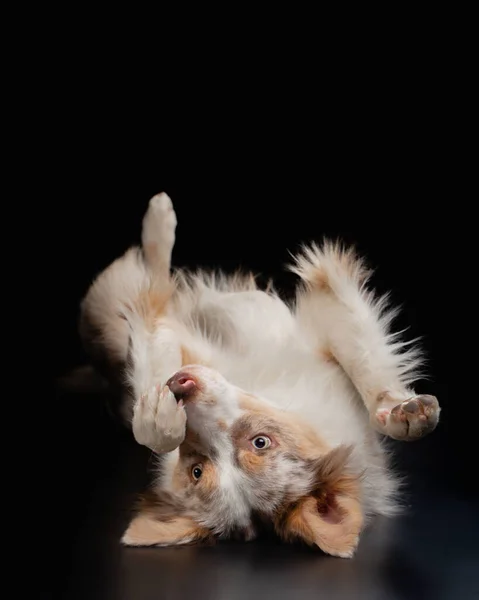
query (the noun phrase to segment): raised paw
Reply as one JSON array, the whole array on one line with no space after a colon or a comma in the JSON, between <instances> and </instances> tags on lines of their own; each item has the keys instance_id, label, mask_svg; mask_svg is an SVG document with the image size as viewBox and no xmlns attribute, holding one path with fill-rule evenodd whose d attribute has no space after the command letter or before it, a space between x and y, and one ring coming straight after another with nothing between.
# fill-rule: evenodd
<instances>
[{"instance_id":1,"label":"raised paw","mask_svg":"<svg viewBox=\"0 0 479 600\"><path fill-rule=\"evenodd\" d=\"M172 451L182 443L185 437L186 425L186 415L182 400L177 402L175 397L167 386L155 386L141 396L134 407L132 425L133 434L138 443L148 447L156 453L163 453Z\"/></svg>"},{"instance_id":2,"label":"raised paw","mask_svg":"<svg viewBox=\"0 0 479 600\"><path fill-rule=\"evenodd\" d=\"M434 430L438 423L439 419L440 407L438 401L434 396L428 395L419 395L404 401L390 408L382 406L378 408L374 416L374 425L380 432L394 439L404 441L411 441L418 440Z\"/></svg>"},{"instance_id":3,"label":"raised paw","mask_svg":"<svg viewBox=\"0 0 479 600\"><path fill-rule=\"evenodd\" d=\"M147 211L143 219L142 234L142 244L145 255L148 261L152 267L160 266L169 269L172 251L175 241L175 233L177 224L177 220L171 199L166 193L160 193L151 198Z\"/></svg>"}]
</instances>

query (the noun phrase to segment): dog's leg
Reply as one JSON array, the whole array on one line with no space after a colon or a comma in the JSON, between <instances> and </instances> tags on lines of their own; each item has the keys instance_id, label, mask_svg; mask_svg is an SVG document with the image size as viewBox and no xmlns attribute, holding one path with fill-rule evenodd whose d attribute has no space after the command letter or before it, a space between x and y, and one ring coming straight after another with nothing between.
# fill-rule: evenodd
<instances>
[{"instance_id":1,"label":"dog's leg","mask_svg":"<svg viewBox=\"0 0 479 600\"><path fill-rule=\"evenodd\" d=\"M126 309L133 307L140 297L146 302L145 290L155 290L157 305L167 299L170 292L170 264L172 251L175 240L176 218L171 201L167 195L163 193L155 196L151 199L143 220L142 235L142 248L132 247L121 257L116 260L95 278L81 303L79 329L82 342L98 368L110 381L120 379L124 370L129 348L129 329L125 314ZM153 294L149 298L153 302Z\"/></svg>"},{"instance_id":2,"label":"dog's leg","mask_svg":"<svg viewBox=\"0 0 479 600\"><path fill-rule=\"evenodd\" d=\"M182 348L177 333L167 326L158 326L152 333L140 325L132 330L130 359L127 369L128 377L134 400L132 410L132 431L137 442L148 447L157 453L168 452L178 447L185 438L186 416L182 403L177 403L174 396L166 385L167 380L182 367Z\"/></svg>"},{"instance_id":3,"label":"dog's leg","mask_svg":"<svg viewBox=\"0 0 479 600\"><path fill-rule=\"evenodd\" d=\"M299 256L292 268L303 280L306 286L297 293L297 318L304 335L309 336L319 352L326 353L337 361L353 382L367 407L373 427L382 433L399 440L413 440L422 437L434 429L438 423L440 408L436 398L428 395L416 396L411 386L418 375L421 359L418 349L412 345L400 342L397 335L390 332L389 326L396 312L388 308L385 299L376 298L365 286L370 273L352 251L346 251L333 244L325 244L324 248L312 247Z\"/></svg>"},{"instance_id":4,"label":"dog's leg","mask_svg":"<svg viewBox=\"0 0 479 600\"><path fill-rule=\"evenodd\" d=\"M90 288L81 306L80 332L85 346L94 360L111 381L116 381L123 389L123 401L122 412L126 421L131 423L134 435L138 442L158 452L171 450L183 440L185 433L185 419L184 411L164 388L164 384L171 375L182 366L182 351L178 336L166 323L164 318L172 291L169 277L171 254L175 238L176 218L170 199L164 194L160 194L151 199L143 221L142 238L143 249L133 248L99 275Z\"/></svg>"},{"instance_id":5,"label":"dog's leg","mask_svg":"<svg viewBox=\"0 0 479 600\"><path fill-rule=\"evenodd\" d=\"M129 358L127 372L130 387L133 391L132 429L136 440L156 452L168 452L179 446L185 437L186 416L182 403L177 403L174 396L165 384L169 377L181 368L183 355L178 333L169 326L166 311L172 291L170 285L170 268L172 250L174 245L177 220L170 198L162 192L152 198L143 220L142 233L142 248L150 279L148 288L143 290L134 306L133 314L127 316L131 328Z\"/></svg>"},{"instance_id":6,"label":"dog's leg","mask_svg":"<svg viewBox=\"0 0 479 600\"><path fill-rule=\"evenodd\" d=\"M169 280L171 261L171 256L175 241L175 234L177 223L176 215L171 200L168 195L164 193L159 193L151 199L146 213L143 219L142 230L142 246L146 263L151 272L167 281Z\"/></svg>"}]
</instances>

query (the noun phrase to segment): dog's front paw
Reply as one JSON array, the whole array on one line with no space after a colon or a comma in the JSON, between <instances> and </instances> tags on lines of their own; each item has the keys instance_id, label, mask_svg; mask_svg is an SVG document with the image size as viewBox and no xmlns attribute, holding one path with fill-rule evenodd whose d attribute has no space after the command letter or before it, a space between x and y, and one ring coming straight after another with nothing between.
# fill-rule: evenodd
<instances>
[{"instance_id":1,"label":"dog's front paw","mask_svg":"<svg viewBox=\"0 0 479 600\"><path fill-rule=\"evenodd\" d=\"M177 448L184 441L186 429L186 415L182 401L177 402L174 395L167 386L155 386L141 396L134 407L132 426L134 437L139 444L146 446L157 453L169 452Z\"/></svg>"},{"instance_id":2,"label":"dog's front paw","mask_svg":"<svg viewBox=\"0 0 479 600\"><path fill-rule=\"evenodd\" d=\"M375 427L381 432L397 440L408 441L418 440L434 430L437 425L439 420L440 408L438 401L434 396L426 395L419 395L404 401L391 408L381 407L378 408L373 418Z\"/></svg>"}]
</instances>

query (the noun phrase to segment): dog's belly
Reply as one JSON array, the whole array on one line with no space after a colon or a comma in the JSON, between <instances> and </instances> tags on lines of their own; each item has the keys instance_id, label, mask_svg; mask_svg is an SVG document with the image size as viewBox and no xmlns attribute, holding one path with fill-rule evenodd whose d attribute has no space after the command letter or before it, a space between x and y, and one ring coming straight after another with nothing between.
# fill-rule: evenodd
<instances>
[{"instance_id":1,"label":"dog's belly","mask_svg":"<svg viewBox=\"0 0 479 600\"><path fill-rule=\"evenodd\" d=\"M224 348L237 349L244 349L258 345L279 345L292 336L295 330L295 321L287 306L278 298L261 291L248 291L216 294L212 297L204 300L197 306L193 316L196 325L207 338Z\"/></svg>"},{"instance_id":2,"label":"dog's belly","mask_svg":"<svg viewBox=\"0 0 479 600\"><path fill-rule=\"evenodd\" d=\"M203 299L197 308L195 318L198 326L209 339L209 363L232 383L243 389L269 400L280 409L299 413L333 446L341 443L354 444L362 441L369 427L365 408L349 378L337 364L326 358L315 348L309 346L288 307L278 298L259 291L218 293Z\"/></svg>"},{"instance_id":3,"label":"dog's belly","mask_svg":"<svg viewBox=\"0 0 479 600\"><path fill-rule=\"evenodd\" d=\"M241 388L261 397L280 409L301 415L329 445L361 443L369 429L368 414L358 393L346 373L337 365L326 361L313 352L296 346L293 339L292 344L286 344L269 347L265 345L251 348L244 356L218 352L214 356L213 367L217 369L231 382Z\"/></svg>"}]
</instances>

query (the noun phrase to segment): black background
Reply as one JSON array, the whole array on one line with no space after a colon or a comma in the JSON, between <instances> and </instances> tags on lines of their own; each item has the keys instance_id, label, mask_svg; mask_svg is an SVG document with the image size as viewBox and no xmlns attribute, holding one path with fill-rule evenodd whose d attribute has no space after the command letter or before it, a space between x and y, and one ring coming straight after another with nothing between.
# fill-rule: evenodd
<instances>
[{"instance_id":1,"label":"black background","mask_svg":"<svg viewBox=\"0 0 479 600\"><path fill-rule=\"evenodd\" d=\"M20 576L15 575L15 587L33 587L27 597L109 598L208 597L208 583L224 570L224 594L210 597L339 598L477 598L477 402L475 390L475 195L466 187L468 175L475 174L473 87L475 81L467 14L455 21L453 11L393 9L393 14L361 6L357 12L340 7L337 18L305 11L282 10L225 11L184 8L178 21L161 14L146 15L139 24L130 9L57 11L24 6L7 21L3 79L5 156L2 163L5 254L3 266L16 274L2 292L19 309L23 332L6 311L4 331L14 327L15 345L7 346L3 382L15 387L4 403L5 462L15 474L10 483L6 475L4 525L20 548L4 543L6 555L19 558ZM85 361L76 330L79 303L94 276L139 239L141 220L150 197L163 189L172 197L179 221L173 259L174 266L212 266L231 270L241 266L272 277L288 293L295 281L280 268L301 242L336 236L355 244L376 270L374 285L404 307L396 327L409 327L407 336L420 336L429 361L429 380L418 383L418 391L436 394L444 410L437 431L418 443L392 445L397 465L410 481L411 511L381 543L381 525L366 537L357 561L343 562L289 548L251 544L210 551L120 551L118 542L136 493L144 486L149 458L111 419L103 399L94 394L59 394L53 385L59 377ZM126 570L133 587L130 594L114 593ZM17 208L20 216L11 218L9 208Z\"/></svg>"}]
</instances>

